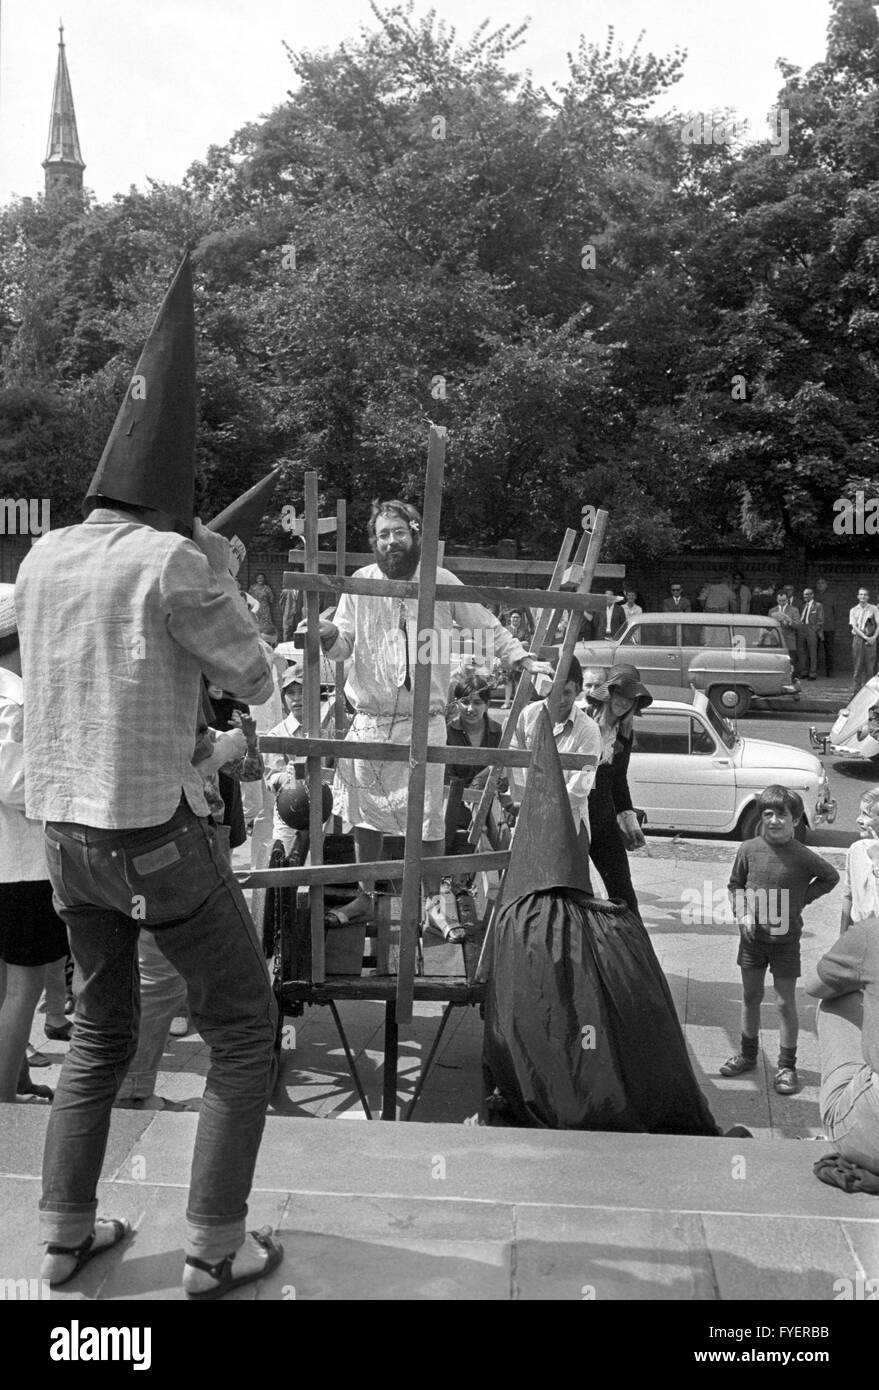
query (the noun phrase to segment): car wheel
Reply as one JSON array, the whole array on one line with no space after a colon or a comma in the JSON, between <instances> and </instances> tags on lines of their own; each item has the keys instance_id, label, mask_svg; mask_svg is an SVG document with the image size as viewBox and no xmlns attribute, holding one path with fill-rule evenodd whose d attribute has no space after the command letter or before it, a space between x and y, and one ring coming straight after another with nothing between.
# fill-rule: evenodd
<instances>
[{"instance_id":1,"label":"car wheel","mask_svg":"<svg viewBox=\"0 0 879 1390\"><path fill-rule=\"evenodd\" d=\"M742 717L749 708L751 697L750 691L746 688L741 686L728 685L711 687L709 694L709 701L718 713L728 718L735 717Z\"/></svg>"},{"instance_id":2,"label":"car wheel","mask_svg":"<svg viewBox=\"0 0 879 1390\"><path fill-rule=\"evenodd\" d=\"M756 804L751 804L742 815L739 822L738 833L741 840L746 840L756 837L761 821L761 813Z\"/></svg>"}]
</instances>

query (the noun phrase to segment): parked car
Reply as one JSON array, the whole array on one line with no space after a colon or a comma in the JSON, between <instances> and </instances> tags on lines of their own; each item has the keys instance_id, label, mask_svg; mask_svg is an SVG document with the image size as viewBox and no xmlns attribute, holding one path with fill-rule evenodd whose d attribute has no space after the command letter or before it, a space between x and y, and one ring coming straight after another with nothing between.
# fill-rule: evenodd
<instances>
[{"instance_id":1,"label":"parked car","mask_svg":"<svg viewBox=\"0 0 879 1390\"><path fill-rule=\"evenodd\" d=\"M879 718L869 719L871 708L879 703L879 676L873 676L839 713L829 733L819 733L812 725L809 730L810 740L813 746L825 754L829 748L832 754L848 759L863 761L879 760Z\"/></svg>"},{"instance_id":2,"label":"parked car","mask_svg":"<svg viewBox=\"0 0 879 1390\"><path fill-rule=\"evenodd\" d=\"M628 662L637 666L647 687L662 686L692 687L705 692L714 708L723 715L737 718L746 712L754 695L766 700L800 695L780 625L775 619L754 615L706 613L644 613L631 619L617 640L579 642L575 650L582 665L612 666Z\"/></svg>"},{"instance_id":3,"label":"parked car","mask_svg":"<svg viewBox=\"0 0 879 1390\"><path fill-rule=\"evenodd\" d=\"M830 795L826 774L820 760L812 753L784 744L739 736L732 724L715 710L703 692L666 691L635 719L633 748L629 769L629 786L634 804L647 812L647 830L677 830L692 833L733 833L743 840L754 837L760 818L755 799L766 786L778 782L799 793L805 805L805 821L798 829L798 838L805 839L807 828L836 819L836 802Z\"/></svg>"}]
</instances>

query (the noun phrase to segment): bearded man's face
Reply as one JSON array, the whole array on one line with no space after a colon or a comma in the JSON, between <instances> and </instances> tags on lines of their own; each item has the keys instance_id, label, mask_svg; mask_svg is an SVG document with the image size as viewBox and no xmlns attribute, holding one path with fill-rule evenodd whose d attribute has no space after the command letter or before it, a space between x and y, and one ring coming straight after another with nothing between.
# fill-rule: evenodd
<instances>
[{"instance_id":1,"label":"bearded man's face","mask_svg":"<svg viewBox=\"0 0 879 1390\"><path fill-rule=\"evenodd\" d=\"M394 579L409 579L415 573L420 557L420 540L412 532L407 522L395 514L378 516L376 523L373 550L377 564L387 578Z\"/></svg>"}]
</instances>

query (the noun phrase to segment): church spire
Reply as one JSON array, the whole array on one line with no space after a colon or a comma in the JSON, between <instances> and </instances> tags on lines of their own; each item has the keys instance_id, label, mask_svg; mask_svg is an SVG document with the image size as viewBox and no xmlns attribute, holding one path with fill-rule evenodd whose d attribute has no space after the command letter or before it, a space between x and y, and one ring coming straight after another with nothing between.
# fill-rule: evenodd
<instances>
[{"instance_id":1,"label":"church spire","mask_svg":"<svg viewBox=\"0 0 879 1390\"><path fill-rule=\"evenodd\" d=\"M46 197L62 192L82 193L84 163L80 150L72 92L65 51L63 23L59 20L59 47L46 158L43 162Z\"/></svg>"}]
</instances>

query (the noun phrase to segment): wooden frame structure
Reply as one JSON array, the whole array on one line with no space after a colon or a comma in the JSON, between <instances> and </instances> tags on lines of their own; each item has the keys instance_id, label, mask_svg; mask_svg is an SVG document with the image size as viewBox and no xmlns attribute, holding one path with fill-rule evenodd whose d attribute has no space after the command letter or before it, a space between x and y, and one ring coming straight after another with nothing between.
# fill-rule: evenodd
<instances>
[{"instance_id":1,"label":"wooden frame structure","mask_svg":"<svg viewBox=\"0 0 879 1390\"><path fill-rule=\"evenodd\" d=\"M597 511L591 532L585 529L574 552L575 531L567 531L546 590L437 583L439 532L445 456L444 431L430 427L418 582L345 577L346 512L340 501L335 519L318 518L318 475L309 472L305 478L304 550L290 556L304 561L304 571L284 574L284 587L305 592L304 737L260 737L260 749L305 758L310 806L310 865L263 869L237 875L241 887L308 888L312 969L308 979L281 982L279 1004L326 1004L331 1008L355 1084L368 1118L369 1108L336 1007L337 999L373 999L385 1002L385 1039L382 1119L396 1119L398 1028L411 1021L414 1000L444 1001L447 1006L404 1118L410 1117L425 1082L452 1007L482 1003L485 986L477 979L481 948L494 903L479 922L472 907L463 947L465 976L415 975L419 943L421 877L424 865L421 851L427 763L490 765L490 774L469 835L476 852L429 859L429 871L434 877L494 870L502 877L509 859L509 850L477 848L487 826L492 799L502 766L528 767L531 753L510 748L519 714L531 696L532 676L523 671L498 749L428 745L431 661L419 659L414 666L410 747L343 739L344 706L342 664L336 665L336 738L320 737L320 669L319 600L323 593L337 599L341 593L386 596L417 601L417 633L434 629L436 600L452 600L525 606L542 610L531 649L537 656L562 614L596 610L605 600L588 594L607 524L607 512ZM410 770L403 860L328 865L323 863L322 759L332 756L377 761L408 761ZM397 974L325 977L324 887L356 880L372 884L402 877ZM579 624L569 621L549 701L551 715L556 710ZM318 553L318 537L336 530L335 574L320 574L320 563L332 558ZM564 768L582 768L590 758L566 753L561 759ZM576 579L576 592L558 590L565 574Z\"/></svg>"}]
</instances>

